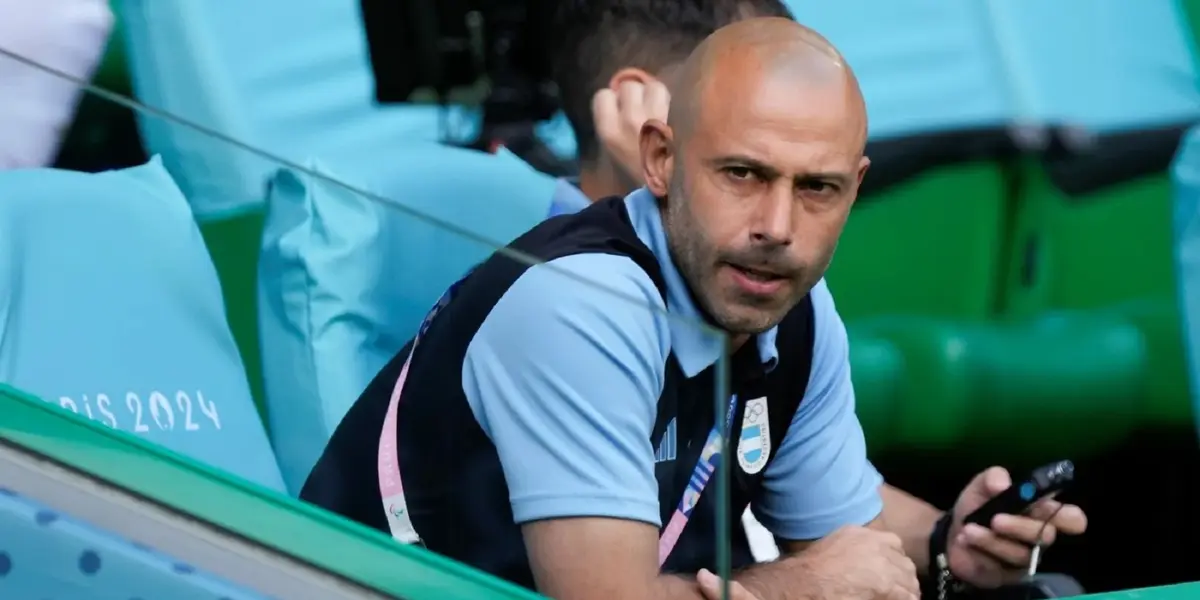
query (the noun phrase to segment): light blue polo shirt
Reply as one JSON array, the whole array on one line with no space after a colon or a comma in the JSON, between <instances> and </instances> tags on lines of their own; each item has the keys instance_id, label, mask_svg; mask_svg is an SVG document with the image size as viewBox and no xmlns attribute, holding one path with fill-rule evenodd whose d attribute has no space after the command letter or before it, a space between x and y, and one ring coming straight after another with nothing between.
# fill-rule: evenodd
<instances>
[{"instance_id":1,"label":"light blue polo shirt","mask_svg":"<svg viewBox=\"0 0 1200 600\"><path fill-rule=\"evenodd\" d=\"M672 351L689 378L717 362L724 351L724 341L693 326L701 317L670 257L656 199L643 188L624 199L637 236L657 256L667 287L666 304L651 278L628 257L603 254L575 254L528 269L497 302L469 345L462 369L463 387L475 417L496 448L503 466L516 522L566 517L599 516L641 521L661 526L655 466L656 450L649 442L664 384L667 359ZM812 370L806 394L764 478L764 494L752 507L757 518L778 537L794 540L818 539L845 525L864 525L881 514L880 477L867 459L864 436L854 410L846 331L823 280L812 290L815 324ZM774 329L756 337L760 353L770 369L777 358ZM609 294L574 277L604 285ZM672 459L674 452L658 452L658 458ZM713 398L698 398L694 401L712 404Z\"/></svg>"}]
</instances>

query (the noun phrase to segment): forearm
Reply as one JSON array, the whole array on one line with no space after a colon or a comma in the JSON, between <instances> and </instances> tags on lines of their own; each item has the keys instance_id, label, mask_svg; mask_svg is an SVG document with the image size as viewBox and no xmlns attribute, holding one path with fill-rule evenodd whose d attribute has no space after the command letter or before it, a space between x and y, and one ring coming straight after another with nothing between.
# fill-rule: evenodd
<instances>
[{"instance_id":1,"label":"forearm","mask_svg":"<svg viewBox=\"0 0 1200 600\"><path fill-rule=\"evenodd\" d=\"M760 600L823 600L817 590L822 589L821 575L808 568L800 558L793 556L768 563L759 564L738 572L733 578Z\"/></svg>"},{"instance_id":2,"label":"forearm","mask_svg":"<svg viewBox=\"0 0 1200 600\"><path fill-rule=\"evenodd\" d=\"M905 552L915 564L919 573L927 572L930 563L929 548L929 537L938 520L942 517L943 512L922 500L884 483L880 488L884 508L882 519L887 528L901 538Z\"/></svg>"}]
</instances>

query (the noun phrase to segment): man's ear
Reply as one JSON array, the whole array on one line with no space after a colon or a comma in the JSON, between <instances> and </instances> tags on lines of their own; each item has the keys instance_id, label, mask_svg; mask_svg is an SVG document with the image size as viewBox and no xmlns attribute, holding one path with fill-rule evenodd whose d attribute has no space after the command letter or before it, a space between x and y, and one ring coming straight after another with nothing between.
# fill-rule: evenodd
<instances>
[{"instance_id":1,"label":"man's ear","mask_svg":"<svg viewBox=\"0 0 1200 600\"><path fill-rule=\"evenodd\" d=\"M864 155L860 160L857 173L857 185L861 186L864 177L870 166L871 162L869 158Z\"/></svg>"},{"instance_id":2,"label":"man's ear","mask_svg":"<svg viewBox=\"0 0 1200 600\"><path fill-rule=\"evenodd\" d=\"M869 158L864 155L860 160L857 171L856 180L853 191L854 192L850 199L851 207L855 201L856 202L861 185L866 173L870 166L871 162Z\"/></svg>"},{"instance_id":3,"label":"man's ear","mask_svg":"<svg viewBox=\"0 0 1200 600\"><path fill-rule=\"evenodd\" d=\"M621 84L627 82L633 82L645 85L657 79L648 72L642 69L633 67L628 67L619 70L611 77L608 83L608 88L615 90L619 89Z\"/></svg>"},{"instance_id":4,"label":"man's ear","mask_svg":"<svg viewBox=\"0 0 1200 600\"><path fill-rule=\"evenodd\" d=\"M667 195L672 176L675 157L675 149L673 135L673 131L669 125L656 119L650 119L642 127L640 133L640 155L642 160L643 180L648 190L655 196L661 198Z\"/></svg>"}]
</instances>

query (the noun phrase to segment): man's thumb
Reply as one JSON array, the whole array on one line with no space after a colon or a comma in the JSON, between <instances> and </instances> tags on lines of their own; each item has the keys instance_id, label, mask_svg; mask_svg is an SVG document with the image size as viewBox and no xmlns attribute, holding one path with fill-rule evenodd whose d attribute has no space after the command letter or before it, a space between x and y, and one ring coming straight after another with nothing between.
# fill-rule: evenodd
<instances>
[{"instance_id":1,"label":"man's thumb","mask_svg":"<svg viewBox=\"0 0 1200 600\"><path fill-rule=\"evenodd\" d=\"M697 582L706 598L710 600L718 600L723 596L723 591L720 578L709 570L705 569L701 569L697 574Z\"/></svg>"},{"instance_id":2,"label":"man's thumb","mask_svg":"<svg viewBox=\"0 0 1200 600\"><path fill-rule=\"evenodd\" d=\"M988 498L994 497L1010 487L1012 483L1011 477L1007 470L1001 467L994 466L981 473L977 478L977 482L981 484L976 489L980 489L983 495Z\"/></svg>"}]
</instances>

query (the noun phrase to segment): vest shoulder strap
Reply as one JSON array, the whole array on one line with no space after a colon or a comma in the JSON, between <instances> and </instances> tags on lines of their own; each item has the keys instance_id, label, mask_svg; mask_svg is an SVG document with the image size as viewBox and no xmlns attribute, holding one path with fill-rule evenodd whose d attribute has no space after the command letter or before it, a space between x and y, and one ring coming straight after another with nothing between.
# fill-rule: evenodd
<instances>
[{"instance_id":1,"label":"vest shoulder strap","mask_svg":"<svg viewBox=\"0 0 1200 600\"><path fill-rule=\"evenodd\" d=\"M768 397L771 405L770 424L773 434L782 440L806 393L812 369L816 324L811 296L806 297L791 311L779 325L777 335L777 348L779 355L779 362L768 378Z\"/></svg>"}]
</instances>

